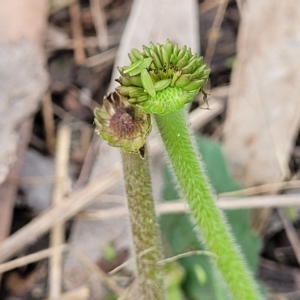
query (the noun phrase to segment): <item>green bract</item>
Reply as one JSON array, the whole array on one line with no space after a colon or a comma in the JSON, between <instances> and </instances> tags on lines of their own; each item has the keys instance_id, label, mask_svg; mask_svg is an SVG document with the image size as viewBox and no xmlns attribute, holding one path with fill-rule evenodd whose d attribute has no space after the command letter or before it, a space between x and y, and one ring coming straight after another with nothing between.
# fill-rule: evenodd
<instances>
[{"instance_id":1,"label":"green bract","mask_svg":"<svg viewBox=\"0 0 300 300\"><path fill-rule=\"evenodd\" d=\"M125 97L116 92L113 92L104 97L102 108L96 108L94 111L96 129L96 133L103 139L107 141L109 145L122 148L123 152L135 153L139 153L142 157L143 153L143 147L151 130L151 120L150 116L141 110L141 109L130 104Z\"/></svg>"},{"instance_id":2,"label":"green bract","mask_svg":"<svg viewBox=\"0 0 300 300\"><path fill-rule=\"evenodd\" d=\"M162 114L182 109L184 105L192 100L202 89L208 78L210 71L203 62L203 58L194 54L185 46L179 50L177 44L172 44L168 39L164 45L151 43L149 47L143 46L143 53L136 49L132 49L128 56L132 64L128 67L118 68L121 75L117 80L121 86L117 87L117 91L122 95L128 98L129 103L142 108L145 113Z\"/></svg>"}]
</instances>

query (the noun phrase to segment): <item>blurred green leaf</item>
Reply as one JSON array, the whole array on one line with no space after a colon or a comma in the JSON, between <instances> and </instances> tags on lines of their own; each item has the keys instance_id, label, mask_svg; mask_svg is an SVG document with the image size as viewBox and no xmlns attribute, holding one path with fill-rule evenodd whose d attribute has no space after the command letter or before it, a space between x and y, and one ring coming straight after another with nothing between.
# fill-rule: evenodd
<instances>
[{"instance_id":1,"label":"blurred green leaf","mask_svg":"<svg viewBox=\"0 0 300 300\"><path fill-rule=\"evenodd\" d=\"M116 252L114 248L110 244L106 244L103 248L102 251L103 249L103 255L106 260L110 262L113 262L115 260L116 256Z\"/></svg>"},{"instance_id":2,"label":"blurred green leaf","mask_svg":"<svg viewBox=\"0 0 300 300\"><path fill-rule=\"evenodd\" d=\"M230 299L222 281L216 270L212 268L208 257L204 255L195 255L178 260L185 271L185 278L182 284L182 290L186 298L190 300L196 300L200 299L209 300L225 300ZM161 217L161 227L164 240L168 243L169 249L169 256L193 250L203 249L195 232L189 216L185 214L169 214ZM218 193L233 191L242 188L230 176L227 170L226 163L222 152L220 146L216 143L204 138L197 139L197 144L209 178L214 190ZM250 215L248 210L235 210L233 211L225 211L225 215L235 237L244 255L250 269L254 270L256 269L260 247L260 240L248 227ZM179 199L171 173L166 167L164 171L165 184L163 190L163 198L167 201Z\"/></svg>"}]
</instances>

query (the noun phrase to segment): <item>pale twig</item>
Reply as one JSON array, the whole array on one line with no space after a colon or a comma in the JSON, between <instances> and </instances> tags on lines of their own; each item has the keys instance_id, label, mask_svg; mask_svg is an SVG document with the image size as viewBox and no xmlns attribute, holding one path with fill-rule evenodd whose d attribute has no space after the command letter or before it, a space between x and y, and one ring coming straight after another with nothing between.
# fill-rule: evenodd
<instances>
[{"instance_id":1,"label":"pale twig","mask_svg":"<svg viewBox=\"0 0 300 300\"><path fill-rule=\"evenodd\" d=\"M42 103L42 111L44 123L44 128L45 132L47 149L50 154L54 154L55 142L55 127L54 123L53 112L52 101L50 92L48 92L44 95Z\"/></svg>"},{"instance_id":2,"label":"pale twig","mask_svg":"<svg viewBox=\"0 0 300 300\"><path fill-rule=\"evenodd\" d=\"M113 269L113 270L108 273L109 275L113 275L115 274L126 267L127 266L133 261L136 259L136 256L134 256L132 257L117 267ZM153 248L155 247L151 247L143 251L139 254L139 258L142 258L143 255L145 255L155 249Z\"/></svg>"},{"instance_id":3,"label":"pale twig","mask_svg":"<svg viewBox=\"0 0 300 300\"><path fill-rule=\"evenodd\" d=\"M80 65L84 64L85 60L85 54L84 47L83 34L81 25L80 14L80 6L78 0L75 1L75 2L70 5L70 9L71 25L73 36L73 44L74 50L75 60L78 65Z\"/></svg>"},{"instance_id":4,"label":"pale twig","mask_svg":"<svg viewBox=\"0 0 300 300\"><path fill-rule=\"evenodd\" d=\"M122 294L123 290L110 278L93 262L87 257L75 248L65 244L64 244L57 247L51 248L46 249L14 260L4 263L0 265L0 274L26 265L35 262L46 259L52 256L56 252L63 252L68 251L83 263L83 265L91 270L95 274L96 274L103 283L118 295Z\"/></svg>"},{"instance_id":5,"label":"pale twig","mask_svg":"<svg viewBox=\"0 0 300 300\"><path fill-rule=\"evenodd\" d=\"M69 154L70 150L71 138L71 132L69 126L64 123L58 130L56 151L55 162L55 181L53 194L52 199L52 204L57 205L62 204L66 193L66 183L68 176ZM62 269L62 256L60 251L55 251L50 258L49 289L49 297L54 299L61 297ZM55 247L63 244L65 232L64 223L54 225L52 229L50 235L50 246Z\"/></svg>"},{"instance_id":6,"label":"pale twig","mask_svg":"<svg viewBox=\"0 0 300 300\"><path fill-rule=\"evenodd\" d=\"M49 15L53 14L58 11L66 7L71 5L75 0L51 0L49 4Z\"/></svg>"},{"instance_id":7,"label":"pale twig","mask_svg":"<svg viewBox=\"0 0 300 300\"><path fill-rule=\"evenodd\" d=\"M231 210L238 209L248 209L270 207L279 207L300 206L300 195L296 194L289 194L287 195L254 196L245 198L236 199L234 198L221 198L217 201L217 205L219 208ZM77 215L78 218L82 218L92 220L104 220L112 218L118 218L127 215L127 209L124 207L119 207L117 208L108 209L102 210L90 210L84 211ZM165 203L161 203L156 206L156 211L160 214L184 213L188 211L188 207L186 203L174 201L170 201Z\"/></svg>"},{"instance_id":8,"label":"pale twig","mask_svg":"<svg viewBox=\"0 0 300 300\"><path fill-rule=\"evenodd\" d=\"M212 10L213 9L215 9L219 4L219 0L207 0L203 2L199 5L200 11L200 13L203 14Z\"/></svg>"},{"instance_id":9,"label":"pale twig","mask_svg":"<svg viewBox=\"0 0 300 300\"><path fill-rule=\"evenodd\" d=\"M97 35L99 48L102 52L108 48L108 36L106 20L105 14L102 9L101 0L91 0L90 3L90 7L93 20Z\"/></svg>"},{"instance_id":10,"label":"pale twig","mask_svg":"<svg viewBox=\"0 0 300 300\"><path fill-rule=\"evenodd\" d=\"M205 63L209 65L210 65L212 58L214 54L216 45L220 32L220 28L223 21L228 2L228 0L220 0L216 15L213 23L209 33L208 42L204 58Z\"/></svg>"},{"instance_id":11,"label":"pale twig","mask_svg":"<svg viewBox=\"0 0 300 300\"><path fill-rule=\"evenodd\" d=\"M176 255L175 256L164 259L158 262L158 264L164 265L168 263L176 261L182 258L191 256L196 255L203 255L215 257L217 256L213 253L208 251L202 250L192 250L194 251L190 251Z\"/></svg>"},{"instance_id":12,"label":"pale twig","mask_svg":"<svg viewBox=\"0 0 300 300\"><path fill-rule=\"evenodd\" d=\"M29 264L42 260L49 258L54 252L58 252L58 251L62 252L68 250L67 245L64 244L54 248L50 248L31 254L22 257L0 264L0 274L4 273L11 270L22 267Z\"/></svg>"},{"instance_id":13,"label":"pale twig","mask_svg":"<svg viewBox=\"0 0 300 300\"><path fill-rule=\"evenodd\" d=\"M97 54L86 59L85 65L88 67L98 67L103 68L103 65L105 65L113 62L116 56L118 48L115 47L99 54Z\"/></svg>"},{"instance_id":14,"label":"pale twig","mask_svg":"<svg viewBox=\"0 0 300 300\"><path fill-rule=\"evenodd\" d=\"M160 265L164 265L167 263L173 262L177 260L182 258L187 257L194 255L205 255L215 257L217 256L213 253L205 250L194 250L192 251L185 252L159 261L156 263ZM136 257L134 256L132 257L108 273L109 275L113 275L115 274L126 267L131 263L133 262ZM141 256L153 250L153 247L152 247L142 252L141 254ZM150 261L149 261L149 263L154 263Z\"/></svg>"},{"instance_id":15,"label":"pale twig","mask_svg":"<svg viewBox=\"0 0 300 300\"><path fill-rule=\"evenodd\" d=\"M296 188L300 188L300 182L299 180L295 180L293 181L289 181L270 183L261 185L247 188L231 192L228 192L220 194L221 197L234 197L245 196L249 196L257 194L262 194L269 193L267 194L275 193L279 191L291 189Z\"/></svg>"},{"instance_id":16,"label":"pale twig","mask_svg":"<svg viewBox=\"0 0 300 300\"><path fill-rule=\"evenodd\" d=\"M23 227L18 231L7 238L0 244L0 263L8 259L25 246L35 241L39 237L48 231L52 227L71 218L84 208L96 200L97 197L118 182L120 177L120 167L113 167L109 173L105 174L105 178L96 179L92 181L80 190L71 193L62 204L54 206L35 218L29 223Z\"/></svg>"}]
</instances>

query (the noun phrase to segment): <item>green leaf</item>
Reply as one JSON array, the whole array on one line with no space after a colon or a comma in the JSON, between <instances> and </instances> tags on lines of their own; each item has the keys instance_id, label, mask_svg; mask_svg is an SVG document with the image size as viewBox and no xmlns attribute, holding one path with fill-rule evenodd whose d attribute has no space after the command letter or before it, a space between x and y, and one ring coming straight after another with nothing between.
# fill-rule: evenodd
<instances>
[{"instance_id":1,"label":"green leaf","mask_svg":"<svg viewBox=\"0 0 300 300\"><path fill-rule=\"evenodd\" d=\"M144 58L146 59L141 59L133 63L129 66L124 68L123 73L125 74L129 73L130 76L133 76L141 73L142 71L143 70L149 67L152 61L152 59L150 58Z\"/></svg>"},{"instance_id":2,"label":"green leaf","mask_svg":"<svg viewBox=\"0 0 300 300\"><path fill-rule=\"evenodd\" d=\"M181 287L186 299L197 300L207 299L218 300L226 300L230 299L226 289L221 279L214 268L212 269L208 257L204 255L196 255L180 259L180 264L184 267L186 275L183 283ZM229 174L227 169L225 160L220 147L218 144L202 137L196 141L203 160L208 176L213 187L217 193L227 192L241 189L240 185L235 182ZM193 250L203 249L194 231L188 215L184 214L173 214L161 216L161 226L164 240L167 241L173 255ZM231 225L233 234L243 253L250 269L255 271L257 264L258 256L260 248L260 240L249 228L249 222L250 214L249 210L234 210L225 212L228 222ZM171 173L166 167L164 171L165 183L163 191L163 198L168 201L180 198L176 191Z\"/></svg>"}]
</instances>

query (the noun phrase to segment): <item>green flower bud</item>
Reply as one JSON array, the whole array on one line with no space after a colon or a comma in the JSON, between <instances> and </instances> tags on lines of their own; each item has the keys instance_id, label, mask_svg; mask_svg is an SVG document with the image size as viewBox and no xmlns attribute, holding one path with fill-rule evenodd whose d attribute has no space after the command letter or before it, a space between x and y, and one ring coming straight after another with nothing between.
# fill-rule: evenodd
<instances>
[{"instance_id":1,"label":"green flower bud","mask_svg":"<svg viewBox=\"0 0 300 300\"><path fill-rule=\"evenodd\" d=\"M198 58L196 54L192 54L191 50L185 46L179 50L177 44L172 44L168 39L164 45L151 43L149 47L143 46L143 51L141 52L133 48L130 54L131 65L123 68L118 68L121 76L117 81L122 85L116 89L122 95L128 97L128 102L140 107L145 113L155 113L162 114L181 109L186 103L191 102L194 96L202 90L208 78L210 71L203 62L202 57Z\"/></svg>"},{"instance_id":2,"label":"green flower bud","mask_svg":"<svg viewBox=\"0 0 300 300\"><path fill-rule=\"evenodd\" d=\"M95 108L94 113L95 118L94 120L96 127L95 132L110 145L116 147L120 147L125 152L143 154L143 148L147 138L151 131L151 119L150 115L145 113L141 108L134 106L129 103L127 98L121 95L117 91L104 97L102 108Z\"/></svg>"},{"instance_id":3,"label":"green flower bud","mask_svg":"<svg viewBox=\"0 0 300 300\"><path fill-rule=\"evenodd\" d=\"M191 80L191 75L182 75L176 80L175 85L176 87L180 88L186 86Z\"/></svg>"},{"instance_id":4,"label":"green flower bud","mask_svg":"<svg viewBox=\"0 0 300 300\"><path fill-rule=\"evenodd\" d=\"M170 85L171 81L171 79L165 79L155 82L154 87L155 91L159 91L162 90L166 88Z\"/></svg>"}]
</instances>

